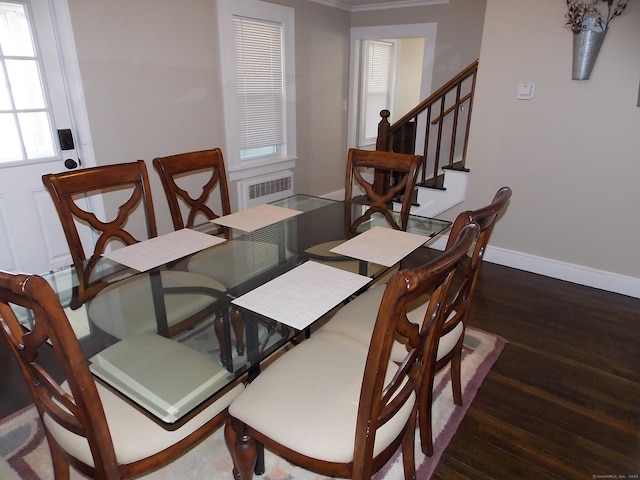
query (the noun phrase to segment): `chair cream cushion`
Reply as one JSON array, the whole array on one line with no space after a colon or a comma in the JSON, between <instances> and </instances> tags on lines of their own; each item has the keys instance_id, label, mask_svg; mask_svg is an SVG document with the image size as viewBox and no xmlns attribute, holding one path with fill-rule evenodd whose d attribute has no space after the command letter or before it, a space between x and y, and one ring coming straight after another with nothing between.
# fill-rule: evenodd
<instances>
[{"instance_id":1,"label":"chair cream cushion","mask_svg":"<svg viewBox=\"0 0 640 480\"><path fill-rule=\"evenodd\" d=\"M231 288L278 264L282 260L290 259L293 254L285 249L285 259L279 259L278 245L267 242L254 242L239 240L231 240L224 243L197 253L190 258L187 263L187 271L211 277L224 284L226 288Z\"/></svg>"},{"instance_id":2,"label":"chair cream cushion","mask_svg":"<svg viewBox=\"0 0 640 480\"><path fill-rule=\"evenodd\" d=\"M368 347L372 336L375 323L386 285L379 285L371 288L354 299L337 311L335 315L322 327L320 331L328 331L344 335L359 342ZM441 338L438 349L437 360L445 356L454 348L463 332L463 324L459 323L456 327ZM428 299L417 299L409 304L407 310L407 317L410 321L419 325L423 323L425 313L428 307ZM401 342L395 342L391 354L391 361L401 362L407 354L407 349Z\"/></svg>"},{"instance_id":3,"label":"chair cream cushion","mask_svg":"<svg viewBox=\"0 0 640 480\"><path fill-rule=\"evenodd\" d=\"M87 310L89 319L105 332L119 339L143 333L152 333L157 331L156 317L153 304L151 287L148 273L143 273L126 279L109 286L100 292L88 304ZM181 294L164 294L168 325L172 326L186 319L209 306L216 301L216 297L202 294ZM223 292L227 289L222 283L209 277L188 272L167 270L161 272L162 283L164 287L186 287L190 286L205 287Z\"/></svg>"},{"instance_id":4,"label":"chair cream cushion","mask_svg":"<svg viewBox=\"0 0 640 480\"><path fill-rule=\"evenodd\" d=\"M242 383L238 384L181 427L172 431L166 429L126 401L122 397L103 386L100 382L96 382L111 435L117 459L119 464L128 464L150 456L171 446L190 434L227 408L231 401L239 395L244 388ZM95 465L86 439L67 430L52 419L49 415L45 414L44 423L61 447L67 452L89 465ZM201 371L203 367L210 366L212 376L217 374L219 367L203 355L199 356L190 351L191 355L175 356L177 362L186 359L180 367L186 372L192 369ZM157 341L157 348L162 350L163 342L170 342L174 348L180 347L191 350L172 341L156 335L151 335L144 338L156 337ZM64 382L61 387L69 392L68 383Z\"/></svg>"},{"instance_id":5,"label":"chair cream cushion","mask_svg":"<svg viewBox=\"0 0 640 480\"><path fill-rule=\"evenodd\" d=\"M149 333L128 337L104 349L89 359L91 372L165 422L174 422L209 398L229 382L229 371L218 362L213 360L202 352L175 341L154 333Z\"/></svg>"},{"instance_id":6,"label":"chair cream cushion","mask_svg":"<svg viewBox=\"0 0 640 480\"><path fill-rule=\"evenodd\" d=\"M353 458L355 431L359 398L368 347L345 336L328 332L318 333L286 353L267 368L232 402L229 408L230 415L249 425L279 443L285 446L310 457L332 462L351 462ZM374 454L378 455L401 431L409 418L415 399L413 395L393 418L377 431ZM387 371L388 381L398 367L390 362Z\"/></svg>"}]
</instances>

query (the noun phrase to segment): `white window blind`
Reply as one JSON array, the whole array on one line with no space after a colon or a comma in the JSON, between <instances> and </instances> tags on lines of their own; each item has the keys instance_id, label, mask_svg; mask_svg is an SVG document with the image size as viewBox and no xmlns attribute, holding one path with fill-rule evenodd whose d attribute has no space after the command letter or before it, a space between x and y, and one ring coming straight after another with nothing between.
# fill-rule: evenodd
<instances>
[{"instance_id":1,"label":"white window blind","mask_svg":"<svg viewBox=\"0 0 640 480\"><path fill-rule=\"evenodd\" d=\"M219 40L224 111L226 144L225 158L229 181L235 181L295 168L296 156L295 29L294 8L258 0L217 0Z\"/></svg>"},{"instance_id":2,"label":"white window blind","mask_svg":"<svg viewBox=\"0 0 640 480\"><path fill-rule=\"evenodd\" d=\"M237 16L233 16L233 39L237 109L237 125L241 159L263 154L275 154L285 141L284 134L285 123L283 53L283 28L281 24Z\"/></svg>"},{"instance_id":3,"label":"white window blind","mask_svg":"<svg viewBox=\"0 0 640 480\"><path fill-rule=\"evenodd\" d=\"M362 91L364 92L363 104L364 130L364 141L377 138L378 124L380 120L380 110L391 108L395 53L395 43L386 41L373 40L365 42L366 50Z\"/></svg>"}]
</instances>

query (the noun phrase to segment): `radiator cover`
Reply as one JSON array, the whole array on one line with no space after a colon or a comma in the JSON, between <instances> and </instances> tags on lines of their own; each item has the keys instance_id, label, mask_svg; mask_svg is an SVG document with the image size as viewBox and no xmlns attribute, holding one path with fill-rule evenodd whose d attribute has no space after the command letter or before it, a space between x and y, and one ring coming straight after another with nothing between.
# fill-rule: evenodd
<instances>
[{"instance_id":1,"label":"radiator cover","mask_svg":"<svg viewBox=\"0 0 640 480\"><path fill-rule=\"evenodd\" d=\"M249 178L238 182L238 202L239 210L244 210L259 205L279 200L293 195L293 172L289 170L272 174Z\"/></svg>"}]
</instances>

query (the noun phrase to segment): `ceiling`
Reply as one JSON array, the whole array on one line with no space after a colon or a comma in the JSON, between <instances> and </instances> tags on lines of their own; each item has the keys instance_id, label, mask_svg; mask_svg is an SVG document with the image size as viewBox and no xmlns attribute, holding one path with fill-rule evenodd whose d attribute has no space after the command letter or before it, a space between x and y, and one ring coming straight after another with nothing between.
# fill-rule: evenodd
<instances>
[{"instance_id":1,"label":"ceiling","mask_svg":"<svg viewBox=\"0 0 640 480\"><path fill-rule=\"evenodd\" d=\"M432 5L449 3L449 0L310 0L314 2L350 11L380 10L383 9Z\"/></svg>"}]
</instances>

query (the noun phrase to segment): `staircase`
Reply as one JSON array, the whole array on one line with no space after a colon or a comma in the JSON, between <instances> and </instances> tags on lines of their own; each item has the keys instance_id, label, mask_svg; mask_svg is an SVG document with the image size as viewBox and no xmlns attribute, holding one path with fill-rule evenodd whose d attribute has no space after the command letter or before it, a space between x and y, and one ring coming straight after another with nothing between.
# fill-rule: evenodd
<instances>
[{"instance_id":1,"label":"staircase","mask_svg":"<svg viewBox=\"0 0 640 480\"><path fill-rule=\"evenodd\" d=\"M411 214L429 217L435 217L465 200L467 188L467 183L469 171L462 171L452 169L442 173L444 180L444 184L443 188L438 189L417 185L416 190L416 198L410 210ZM393 209L400 212L402 204L394 201Z\"/></svg>"},{"instance_id":2,"label":"staircase","mask_svg":"<svg viewBox=\"0 0 640 480\"><path fill-rule=\"evenodd\" d=\"M390 113L387 109L380 112L382 119L379 124L376 150L422 155L422 160L411 213L426 216L435 216L460 203L465 199L469 171L465 166L468 140L478 64L478 59L464 69L400 119L390 125L388 120ZM385 192L393 180L390 175L375 171L374 189L378 192ZM394 201L394 209L400 210L400 203Z\"/></svg>"}]
</instances>

